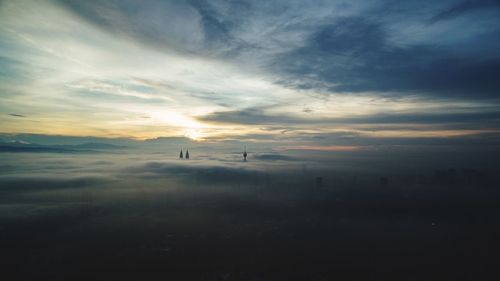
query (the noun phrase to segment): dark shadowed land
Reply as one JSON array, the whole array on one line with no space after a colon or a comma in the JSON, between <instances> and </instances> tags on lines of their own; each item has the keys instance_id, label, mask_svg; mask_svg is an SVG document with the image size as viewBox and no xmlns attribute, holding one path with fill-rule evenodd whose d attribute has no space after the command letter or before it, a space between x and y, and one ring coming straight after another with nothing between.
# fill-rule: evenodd
<instances>
[{"instance_id":1,"label":"dark shadowed land","mask_svg":"<svg viewBox=\"0 0 500 281\"><path fill-rule=\"evenodd\" d=\"M0 164L0 255L3 272L11 280L386 280L498 280L500 273L498 269L500 196L500 176L494 155L489 158L483 155L460 162L452 154L423 157L422 153L412 161L412 153L392 154L389 160L384 153L352 152L308 153L308 157L295 153L252 153L245 164L239 154L199 153L193 149L191 160L177 160L176 153L148 154L137 151L124 153L1 153Z\"/></svg>"}]
</instances>

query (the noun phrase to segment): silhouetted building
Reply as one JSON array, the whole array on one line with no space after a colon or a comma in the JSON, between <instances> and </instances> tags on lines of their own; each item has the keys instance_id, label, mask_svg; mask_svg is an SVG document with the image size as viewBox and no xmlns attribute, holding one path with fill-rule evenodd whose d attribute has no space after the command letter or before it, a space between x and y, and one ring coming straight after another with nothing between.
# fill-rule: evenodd
<instances>
[{"instance_id":1,"label":"silhouetted building","mask_svg":"<svg viewBox=\"0 0 500 281\"><path fill-rule=\"evenodd\" d=\"M270 187L271 181L271 179L269 174L266 170L265 177L264 181L265 185L266 188Z\"/></svg>"},{"instance_id":2,"label":"silhouetted building","mask_svg":"<svg viewBox=\"0 0 500 281\"><path fill-rule=\"evenodd\" d=\"M315 182L316 186L316 190L321 190L323 186L323 178L321 177L316 177Z\"/></svg>"},{"instance_id":3,"label":"silhouetted building","mask_svg":"<svg viewBox=\"0 0 500 281\"><path fill-rule=\"evenodd\" d=\"M452 169L444 170L436 170L434 176L435 177L435 181L439 184L451 184L455 183L456 179L456 173L455 169L451 168Z\"/></svg>"},{"instance_id":4,"label":"silhouetted building","mask_svg":"<svg viewBox=\"0 0 500 281\"><path fill-rule=\"evenodd\" d=\"M420 174L418 175L416 180L417 184L425 184L427 183L427 179L425 175Z\"/></svg>"},{"instance_id":5,"label":"silhouetted building","mask_svg":"<svg viewBox=\"0 0 500 281\"><path fill-rule=\"evenodd\" d=\"M385 187L388 186L389 180L387 177L382 177L379 179L379 183L381 187Z\"/></svg>"},{"instance_id":6,"label":"silhouetted building","mask_svg":"<svg viewBox=\"0 0 500 281\"><path fill-rule=\"evenodd\" d=\"M471 169L463 169L462 172L463 182L467 184L479 183L483 183L484 181L484 174L481 172L477 170Z\"/></svg>"}]
</instances>

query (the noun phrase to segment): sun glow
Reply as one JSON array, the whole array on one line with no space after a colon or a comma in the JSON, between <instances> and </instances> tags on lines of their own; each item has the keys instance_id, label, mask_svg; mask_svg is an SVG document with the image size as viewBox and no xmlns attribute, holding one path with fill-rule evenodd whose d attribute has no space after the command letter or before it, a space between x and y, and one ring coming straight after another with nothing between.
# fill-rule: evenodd
<instances>
[{"instance_id":1,"label":"sun glow","mask_svg":"<svg viewBox=\"0 0 500 281\"><path fill-rule=\"evenodd\" d=\"M161 122L175 127L190 128L200 128L204 127L204 125L194 119L191 118L182 114L170 111L166 111L162 112L155 112L150 114L153 119Z\"/></svg>"},{"instance_id":2,"label":"sun glow","mask_svg":"<svg viewBox=\"0 0 500 281\"><path fill-rule=\"evenodd\" d=\"M198 141L202 140L202 133L200 129L207 128L207 125L200 122L188 116L179 113L173 112L155 112L150 114L153 119L157 122L171 126L176 128L184 132L183 135L188 138Z\"/></svg>"},{"instance_id":3,"label":"sun glow","mask_svg":"<svg viewBox=\"0 0 500 281\"><path fill-rule=\"evenodd\" d=\"M186 130L184 136L192 140L199 141L203 140L201 132L199 130L190 128Z\"/></svg>"}]
</instances>

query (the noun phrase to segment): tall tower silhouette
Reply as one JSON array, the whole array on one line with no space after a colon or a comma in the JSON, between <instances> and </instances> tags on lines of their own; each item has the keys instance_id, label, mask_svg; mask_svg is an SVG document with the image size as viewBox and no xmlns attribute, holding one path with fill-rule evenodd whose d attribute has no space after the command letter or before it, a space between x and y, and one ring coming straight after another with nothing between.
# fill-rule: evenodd
<instances>
[{"instance_id":1,"label":"tall tower silhouette","mask_svg":"<svg viewBox=\"0 0 500 281\"><path fill-rule=\"evenodd\" d=\"M247 161L246 157L247 158L246 146L245 146L243 155L244 159L244 163L245 162Z\"/></svg>"},{"instance_id":2,"label":"tall tower silhouette","mask_svg":"<svg viewBox=\"0 0 500 281\"><path fill-rule=\"evenodd\" d=\"M182 148L179 155L179 159L183 159L183 155Z\"/></svg>"},{"instance_id":3,"label":"tall tower silhouette","mask_svg":"<svg viewBox=\"0 0 500 281\"><path fill-rule=\"evenodd\" d=\"M186 151L185 158L188 159L189 159L189 152L187 148Z\"/></svg>"}]
</instances>

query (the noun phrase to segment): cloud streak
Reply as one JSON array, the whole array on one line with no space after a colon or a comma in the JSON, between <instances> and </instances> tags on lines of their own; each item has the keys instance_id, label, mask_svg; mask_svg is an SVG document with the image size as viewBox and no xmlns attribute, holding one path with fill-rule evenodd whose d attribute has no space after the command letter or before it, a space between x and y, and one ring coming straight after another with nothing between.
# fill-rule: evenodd
<instances>
[{"instance_id":1,"label":"cloud streak","mask_svg":"<svg viewBox=\"0 0 500 281\"><path fill-rule=\"evenodd\" d=\"M500 3L495 0L477 0L475 1L465 1L458 3L450 8L443 11L431 18L431 23L435 23L439 21L449 20L475 12L488 9L500 9Z\"/></svg>"},{"instance_id":2,"label":"cloud streak","mask_svg":"<svg viewBox=\"0 0 500 281\"><path fill-rule=\"evenodd\" d=\"M19 114L11 113L7 115L9 115L10 116L23 118L27 116Z\"/></svg>"}]
</instances>

